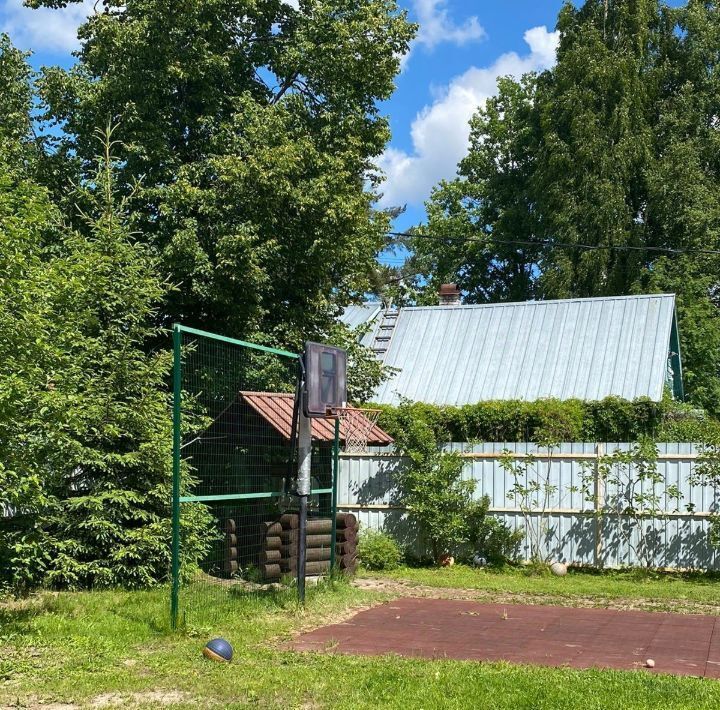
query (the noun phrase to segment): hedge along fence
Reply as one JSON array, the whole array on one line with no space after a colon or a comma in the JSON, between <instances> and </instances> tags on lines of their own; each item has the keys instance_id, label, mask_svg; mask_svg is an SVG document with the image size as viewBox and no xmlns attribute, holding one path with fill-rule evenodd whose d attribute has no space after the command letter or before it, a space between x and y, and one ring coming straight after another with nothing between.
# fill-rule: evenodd
<instances>
[{"instance_id":1,"label":"hedge along fence","mask_svg":"<svg viewBox=\"0 0 720 710\"><path fill-rule=\"evenodd\" d=\"M397 407L385 405L372 405L382 409L379 425L396 438L409 408L413 417L422 420L432 428L440 441L528 442L537 441L637 441L644 437L666 442L681 441L720 441L720 423L702 411L669 399L658 403L647 399L627 400L611 397L600 401L588 402L578 400L494 401L456 407L409 402Z\"/></svg>"},{"instance_id":2,"label":"hedge along fence","mask_svg":"<svg viewBox=\"0 0 720 710\"><path fill-rule=\"evenodd\" d=\"M720 556L713 544L712 536L720 503L718 449L685 443L666 443L642 446L628 443L564 443L548 448L525 443L495 443L473 444L449 443L445 449L459 451L466 462L463 476L477 481L475 497L490 496L490 512L513 528L526 530L521 555L526 560L536 557L598 567L646 566L660 568L720 569ZM383 529L412 551L422 553L417 531L410 528L393 482L396 469L408 462L388 448L363 455L342 454L338 487L338 508L356 513L365 529Z\"/></svg>"}]
</instances>

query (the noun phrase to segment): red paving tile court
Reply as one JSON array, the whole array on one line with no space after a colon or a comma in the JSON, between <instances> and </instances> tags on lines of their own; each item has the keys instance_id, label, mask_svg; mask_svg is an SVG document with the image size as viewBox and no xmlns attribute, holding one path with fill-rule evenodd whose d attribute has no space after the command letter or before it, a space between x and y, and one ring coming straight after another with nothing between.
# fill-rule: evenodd
<instances>
[{"instance_id":1,"label":"red paving tile court","mask_svg":"<svg viewBox=\"0 0 720 710\"><path fill-rule=\"evenodd\" d=\"M414 657L480 660L581 668L639 669L651 657L655 662L654 672L720 678L720 617L602 609L585 609L551 606L488 605L469 601L417 598L402 598L357 614L346 622L320 628L302 635L291 645L294 650L374 655L391 653Z\"/></svg>"}]
</instances>

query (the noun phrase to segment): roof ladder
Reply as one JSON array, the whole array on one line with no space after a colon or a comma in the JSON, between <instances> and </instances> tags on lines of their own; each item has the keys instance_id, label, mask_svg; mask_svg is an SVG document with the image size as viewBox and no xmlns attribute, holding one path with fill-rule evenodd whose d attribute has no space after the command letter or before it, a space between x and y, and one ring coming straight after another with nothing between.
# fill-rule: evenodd
<instances>
[{"instance_id":1,"label":"roof ladder","mask_svg":"<svg viewBox=\"0 0 720 710\"><path fill-rule=\"evenodd\" d=\"M379 359L383 359L386 354L389 347L399 314L399 309L386 309L383 314L375 334L371 349Z\"/></svg>"}]
</instances>

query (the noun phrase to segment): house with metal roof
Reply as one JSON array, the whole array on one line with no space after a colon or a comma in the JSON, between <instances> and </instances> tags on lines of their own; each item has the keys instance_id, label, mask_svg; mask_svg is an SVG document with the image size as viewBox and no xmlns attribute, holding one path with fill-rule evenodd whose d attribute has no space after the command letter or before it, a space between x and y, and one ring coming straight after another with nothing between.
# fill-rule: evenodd
<instances>
[{"instance_id":1,"label":"house with metal roof","mask_svg":"<svg viewBox=\"0 0 720 710\"><path fill-rule=\"evenodd\" d=\"M597 400L613 395L630 400L643 397L659 402L667 390L676 398L683 399L682 369L674 294L662 294L473 305L460 305L458 290L444 288L437 306L388 309L372 302L347 308L341 319L350 326L363 329L362 340L393 373L377 390L372 401L394 405L405 399L441 405L460 405L492 400L535 400L544 398Z\"/></svg>"}]
</instances>

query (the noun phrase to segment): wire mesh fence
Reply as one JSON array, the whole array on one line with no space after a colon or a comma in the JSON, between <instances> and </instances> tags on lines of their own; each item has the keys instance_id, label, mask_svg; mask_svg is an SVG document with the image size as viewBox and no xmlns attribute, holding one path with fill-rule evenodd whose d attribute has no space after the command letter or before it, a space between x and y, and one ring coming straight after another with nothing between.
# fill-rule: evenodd
<instances>
[{"instance_id":1,"label":"wire mesh fence","mask_svg":"<svg viewBox=\"0 0 720 710\"><path fill-rule=\"evenodd\" d=\"M295 395L299 364L296 354L245 343L177 325L174 330L175 360L175 444L173 502L173 558L171 624L206 624L229 612L238 596L267 593L268 585L293 585L297 566L297 500L294 489L296 471L292 444ZM337 437L313 437L312 492L309 503L309 524L318 529L328 527L327 536L308 573L326 574L334 560L335 547L329 527L334 519L334 466Z\"/></svg>"}]
</instances>

